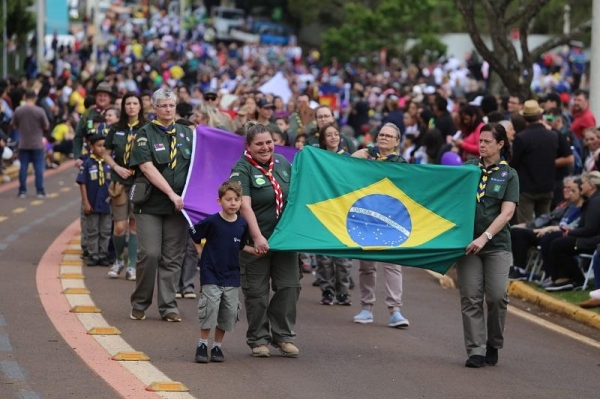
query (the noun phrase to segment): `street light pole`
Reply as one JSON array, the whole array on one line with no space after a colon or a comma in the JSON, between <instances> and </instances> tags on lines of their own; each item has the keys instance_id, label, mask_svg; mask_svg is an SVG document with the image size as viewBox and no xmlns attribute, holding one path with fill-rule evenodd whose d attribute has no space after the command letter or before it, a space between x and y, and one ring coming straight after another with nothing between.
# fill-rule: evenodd
<instances>
[{"instance_id":1,"label":"street light pole","mask_svg":"<svg viewBox=\"0 0 600 399\"><path fill-rule=\"evenodd\" d=\"M7 14L7 0L2 0L3 23L2 36L2 60L3 58L2 67L2 73L3 78L7 78L8 74L8 47L7 24L8 19Z\"/></svg>"},{"instance_id":2,"label":"street light pole","mask_svg":"<svg viewBox=\"0 0 600 399\"><path fill-rule=\"evenodd\" d=\"M570 32L570 16L571 8L569 4L565 4L564 9L564 14L563 33L565 34L569 34Z\"/></svg>"},{"instance_id":3,"label":"street light pole","mask_svg":"<svg viewBox=\"0 0 600 399\"><path fill-rule=\"evenodd\" d=\"M41 72L45 64L44 52L45 46L45 29L46 7L45 0L37 0L36 15L36 34L37 38L36 55L37 62L38 66L38 70Z\"/></svg>"}]
</instances>

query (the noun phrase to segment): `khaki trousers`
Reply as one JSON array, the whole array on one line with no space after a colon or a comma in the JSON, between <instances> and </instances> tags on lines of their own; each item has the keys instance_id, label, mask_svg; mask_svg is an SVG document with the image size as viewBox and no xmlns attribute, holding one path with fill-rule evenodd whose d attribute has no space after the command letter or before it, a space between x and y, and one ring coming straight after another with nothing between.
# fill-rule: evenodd
<instances>
[{"instance_id":1,"label":"khaki trousers","mask_svg":"<svg viewBox=\"0 0 600 399\"><path fill-rule=\"evenodd\" d=\"M375 302L375 292L377 272L376 271L378 262L383 269L384 275L386 295L385 302L390 312L399 311L402 305L402 297L403 285L402 270L401 266L389 263L359 260L359 281L361 305L365 308L370 310Z\"/></svg>"}]
</instances>

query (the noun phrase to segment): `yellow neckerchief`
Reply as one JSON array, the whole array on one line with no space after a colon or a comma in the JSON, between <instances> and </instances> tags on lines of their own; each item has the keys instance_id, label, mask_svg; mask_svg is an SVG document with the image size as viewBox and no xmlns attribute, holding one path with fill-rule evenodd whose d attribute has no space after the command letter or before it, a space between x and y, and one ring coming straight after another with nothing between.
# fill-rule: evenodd
<instances>
[{"instance_id":1,"label":"yellow neckerchief","mask_svg":"<svg viewBox=\"0 0 600 399\"><path fill-rule=\"evenodd\" d=\"M476 195L477 202L482 202L482 199L485 195L485 191L487 184L488 178L492 172L500 169L500 165L508 165L508 163L501 158L501 160L498 165L494 164L487 167L484 166L482 157L479 160L479 167L482 172Z\"/></svg>"},{"instance_id":2,"label":"yellow neckerchief","mask_svg":"<svg viewBox=\"0 0 600 399\"><path fill-rule=\"evenodd\" d=\"M164 132L170 136L170 168L175 170L176 165L176 161L177 149L176 145L177 141L175 124L173 123L167 127L162 124L157 120L153 120L152 123L157 126L160 130Z\"/></svg>"},{"instance_id":3,"label":"yellow neckerchief","mask_svg":"<svg viewBox=\"0 0 600 399\"><path fill-rule=\"evenodd\" d=\"M373 151L374 151L376 158L377 161L387 161L391 160L399 155L398 152L395 151L385 156L381 154L379 147L374 147Z\"/></svg>"},{"instance_id":4,"label":"yellow neckerchief","mask_svg":"<svg viewBox=\"0 0 600 399\"><path fill-rule=\"evenodd\" d=\"M129 166L129 162L133 143L135 136L133 133L133 128L138 125L139 125L139 120L137 120L131 124L127 123L129 130L127 135L127 139L124 156L123 162L124 160L124 166L127 167Z\"/></svg>"},{"instance_id":5,"label":"yellow neckerchief","mask_svg":"<svg viewBox=\"0 0 600 399\"><path fill-rule=\"evenodd\" d=\"M90 158L96 161L98 165L98 171L99 185L101 186L105 184L104 164L103 166L104 161L102 157L97 157L96 155L92 154L91 154Z\"/></svg>"}]
</instances>

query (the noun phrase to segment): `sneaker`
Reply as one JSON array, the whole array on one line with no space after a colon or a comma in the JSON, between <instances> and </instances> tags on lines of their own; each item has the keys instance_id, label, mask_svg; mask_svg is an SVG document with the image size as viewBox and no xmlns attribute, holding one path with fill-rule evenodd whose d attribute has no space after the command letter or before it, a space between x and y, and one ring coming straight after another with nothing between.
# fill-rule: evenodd
<instances>
[{"instance_id":1,"label":"sneaker","mask_svg":"<svg viewBox=\"0 0 600 399\"><path fill-rule=\"evenodd\" d=\"M87 249L83 249L83 251L81 257L83 259L89 258L89 251Z\"/></svg>"},{"instance_id":2,"label":"sneaker","mask_svg":"<svg viewBox=\"0 0 600 399\"><path fill-rule=\"evenodd\" d=\"M111 262L105 257L100 257L98 260L97 265L102 267L106 267L110 266Z\"/></svg>"},{"instance_id":3,"label":"sneaker","mask_svg":"<svg viewBox=\"0 0 600 399\"><path fill-rule=\"evenodd\" d=\"M200 363L207 363L209 362L207 346L206 344L202 343L197 346L195 356L195 362Z\"/></svg>"},{"instance_id":4,"label":"sneaker","mask_svg":"<svg viewBox=\"0 0 600 399\"><path fill-rule=\"evenodd\" d=\"M97 257L92 256L88 258L86 262L86 266L91 267L93 267L98 266L99 262L99 258Z\"/></svg>"},{"instance_id":5,"label":"sneaker","mask_svg":"<svg viewBox=\"0 0 600 399\"><path fill-rule=\"evenodd\" d=\"M555 282L551 285L545 288L546 291L551 292L566 291L573 290L575 287L574 283L568 280L562 281L557 280L556 282Z\"/></svg>"},{"instance_id":6,"label":"sneaker","mask_svg":"<svg viewBox=\"0 0 600 399\"><path fill-rule=\"evenodd\" d=\"M498 362L498 349L494 348L489 345L488 344L486 348L485 363L488 365L495 366Z\"/></svg>"},{"instance_id":7,"label":"sneaker","mask_svg":"<svg viewBox=\"0 0 600 399\"><path fill-rule=\"evenodd\" d=\"M211 350L211 357L210 361L213 362L223 362L224 360L224 356L222 351L220 347L216 346L214 346Z\"/></svg>"},{"instance_id":8,"label":"sneaker","mask_svg":"<svg viewBox=\"0 0 600 399\"><path fill-rule=\"evenodd\" d=\"M336 296L336 303L341 306L351 306L351 301L349 300L349 296L346 294L341 294Z\"/></svg>"},{"instance_id":9,"label":"sneaker","mask_svg":"<svg viewBox=\"0 0 600 399\"><path fill-rule=\"evenodd\" d=\"M2 181L5 183L9 183L11 180L10 176L6 175L3 175L2 177Z\"/></svg>"},{"instance_id":10,"label":"sneaker","mask_svg":"<svg viewBox=\"0 0 600 399\"><path fill-rule=\"evenodd\" d=\"M192 292L193 291L183 292L183 298L188 299L196 299L197 297L196 293Z\"/></svg>"},{"instance_id":11,"label":"sneaker","mask_svg":"<svg viewBox=\"0 0 600 399\"><path fill-rule=\"evenodd\" d=\"M394 311L391 315L388 321L388 326L391 327L395 328L408 327L409 325L409 321L398 311Z\"/></svg>"},{"instance_id":12,"label":"sneaker","mask_svg":"<svg viewBox=\"0 0 600 399\"><path fill-rule=\"evenodd\" d=\"M324 291L322 295L321 305L333 305L334 303L334 296L331 292L327 291Z\"/></svg>"},{"instance_id":13,"label":"sneaker","mask_svg":"<svg viewBox=\"0 0 600 399\"><path fill-rule=\"evenodd\" d=\"M283 356L288 357L295 358L299 356L299 350L293 343L289 342L273 342L271 343L273 347L278 348Z\"/></svg>"},{"instance_id":14,"label":"sneaker","mask_svg":"<svg viewBox=\"0 0 600 399\"><path fill-rule=\"evenodd\" d=\"M146 317L145 313L143 310L133 309L131 311L130 318L133 320L144 320Z\"/></svg>"},{"instance_id":15,"label":"sneaker","mask_svg":"<svg viewBox=\"0 0 600 399\"><path fill-rule=\"evenodd\" d=\"M18 196L18 198L22 199L26 198L26 193L19 193Z\"/></svg>"},{"instance_id":16,"label":"sneaker","mask_svg":"<svg viewBox=\"0 0 600 399\"><path fill-rule=\"evenodd\" d=\"M270 353L269 348L265 345L259 345L257 346L252 348L252 355L255 357L269 357Z\"/></svg>"},{"instance_id":17,"label":"sneaker","mask_svg":"<svg viewBox=\"0 0 600 399\"><path fill-rule=\"evenodd\" d=\"M126 269L125 278L129 281L136 281L136 269L133 267L129 267Z\"/></svg>"},{"instance_id":18,"label":"sneaker","mask_svg":"<svg viewBox=\"0 0 600 399\"><path fill-rule=\"evenodd\" d=\"M161 318L165 321L170 322L181 322L182 320L181 316L177 313L173 312L169 312L163 317Z\"/></svg>"},{"instance_id":19,"label":"sneaker","mask_svg":"<svg viewBox=\"0 0 600 399\"><path fill-rule=\"evenodd\" d=\"M312 266L309 264L302 264L301 267L302 272L305 273L312 273Z\"/></svg>"},{"instance_id":20,"label":"sneaker","mask_svg":"<svg viewBox=\"0 0 600 399\"><path fill-rule=\"evenodd\" d=\"M349 289L354 289L355 285L354 281L352 277L349 277Z\"/></svg>"},{"instance_id":21,"label":"sneaker","mask_svg":"<svg viewBox=\"0 0 600 399\"><path fill-rule=\"evenodd\" d=\"M539 283L539 286L543 288L545 288L551 286L553 283L552 279L550 276Z\"/></svg>"},{"instance_id":22,"label":"sneaker","mask_svg":"<svg viewBox=\"0 0 600 399\"><path fill-rule=\"evenodd\" d=\"M312 286L317 287L319 287L321 282L321 280L317 278L317 280L316 278L314 282L313 280Z\"/></svg>"},{"instance_id":23,"label":"sneaker","mask_svg":"<svg viewBox=\"0 0 600 399\"><path fill-rule=\"evenodd\" d=\"M509 281L527 281L529 277L529 275L526 271L525 269L516 266L512 266L510 269L509 274Z\"/></svg>"},{"instance_id":24,"label":"sneaker","mask_svg":"<svg viewBox=\"0 0 600 399\"><path fill-rule=\"evenodd\" d=\"M118 278L124 267L124 261L122 260L117 260L113 265L109 271L107 275L111 278Z\"/></svg>"},{"instance_id":25,"label":"sneaker","mask_svg":"<svg viewBox=\"0 0 600 399\"><path fill-rule=\"evenodd\" d=\"M38 199L42 199L47 198L46 194L44 193L38 193L37 196Z\"/></svg>"},{"instance_id":26,"label":"sneaker","mask_svg":"<svg viewBox=\"0 0 600 399\"><path fill-rule=\"evenodd\" d=\"M472 368L478 368L485 367L486 363L485 362L485 357L480 355L474 355L469 357L465 364L465 367Z\"/></svg>"},{"instance_id":27,"label":"sneaker","mask_svg":"<svg viewBox=\"0 0 600 399\"><path fill-rule=\"evenodd\" d=\"M589 296L593 299L595 299L600 300L600 289L597 289L589 292Z\"/></svg>"},{"instance_id":28,"label":"sneaker","mask_svg":"<svg viewBox=\"0 0 600 399\"><path fill-rule=\"evenodd\" d=\"M182 298L182 294L181 292L177 292L175 297L177 298L175 299L180 299Z\"/></svg>"},{"instance_id":29,"label":"sneaker","mask_svg":"<svg viewBox=\"0 0 600 399\"><path fill-rule=\"evenodd\" d=\"M372 323L373 321L373 315L371 311L364 309L360 311L360 313L355 316L354 317L354 322L357 323L365 324Z\"/></svg>"}]
</instances>

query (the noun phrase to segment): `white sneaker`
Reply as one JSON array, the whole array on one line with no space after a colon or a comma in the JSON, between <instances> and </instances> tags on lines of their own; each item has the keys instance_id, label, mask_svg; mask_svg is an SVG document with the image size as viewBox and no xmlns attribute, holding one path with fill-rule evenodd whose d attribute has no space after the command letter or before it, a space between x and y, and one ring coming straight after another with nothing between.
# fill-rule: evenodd
<instances>
[{"instance_id":1,"label":"white sneaker","mask_svg":"<svg viewBox=\"0 0 600 399\"><path fill-rule=\"evenodd\" d=\"M132 281L136 281L136 269L133 267L128 267L126 270L125 276L127 280Z\"/></svg>"},{"instance_id":2,"label":"white sneaker","mask_svg":"<svg viewBox=\"0 0 600 399\"><path fill-rule=\"evenodd\" d=\"M175 297L177 298L175 299L180 299L182 298L182 294L179 292L177 292Z\"/></svg>"},{"instance_id":3,"label":"white sneaker","mask_svg":"<svg viewBox=\"0 0 600 399\"><path fill-rule=\"evenodd\" d=\"M600 289L598 289L596 290L590 291L589 296L593 299L595 299L600 300Z\"/></svg>"},{"instance_id":4,"label":"white sneaker","mask_svg":"<svg viewBox=\"0 0 600 399\"><path fill-rule=\"evenodd\" d=\"M197 297L197 296L194 292L190 292L188 291L183 293L183 298L188 299L196 299Z\"/></svg>"},{"instance_id":5,"label":"white sneaker","mask_svg":"<svg viewBox=\"0 0 600 399\"><path fill-rule=\"evenodd\" d=\"M124 267L124 262L123 260L119 260L117 259L111 268L108 273L109 278L118 278L120 274Z\"/></svg>"}]
</instances>

